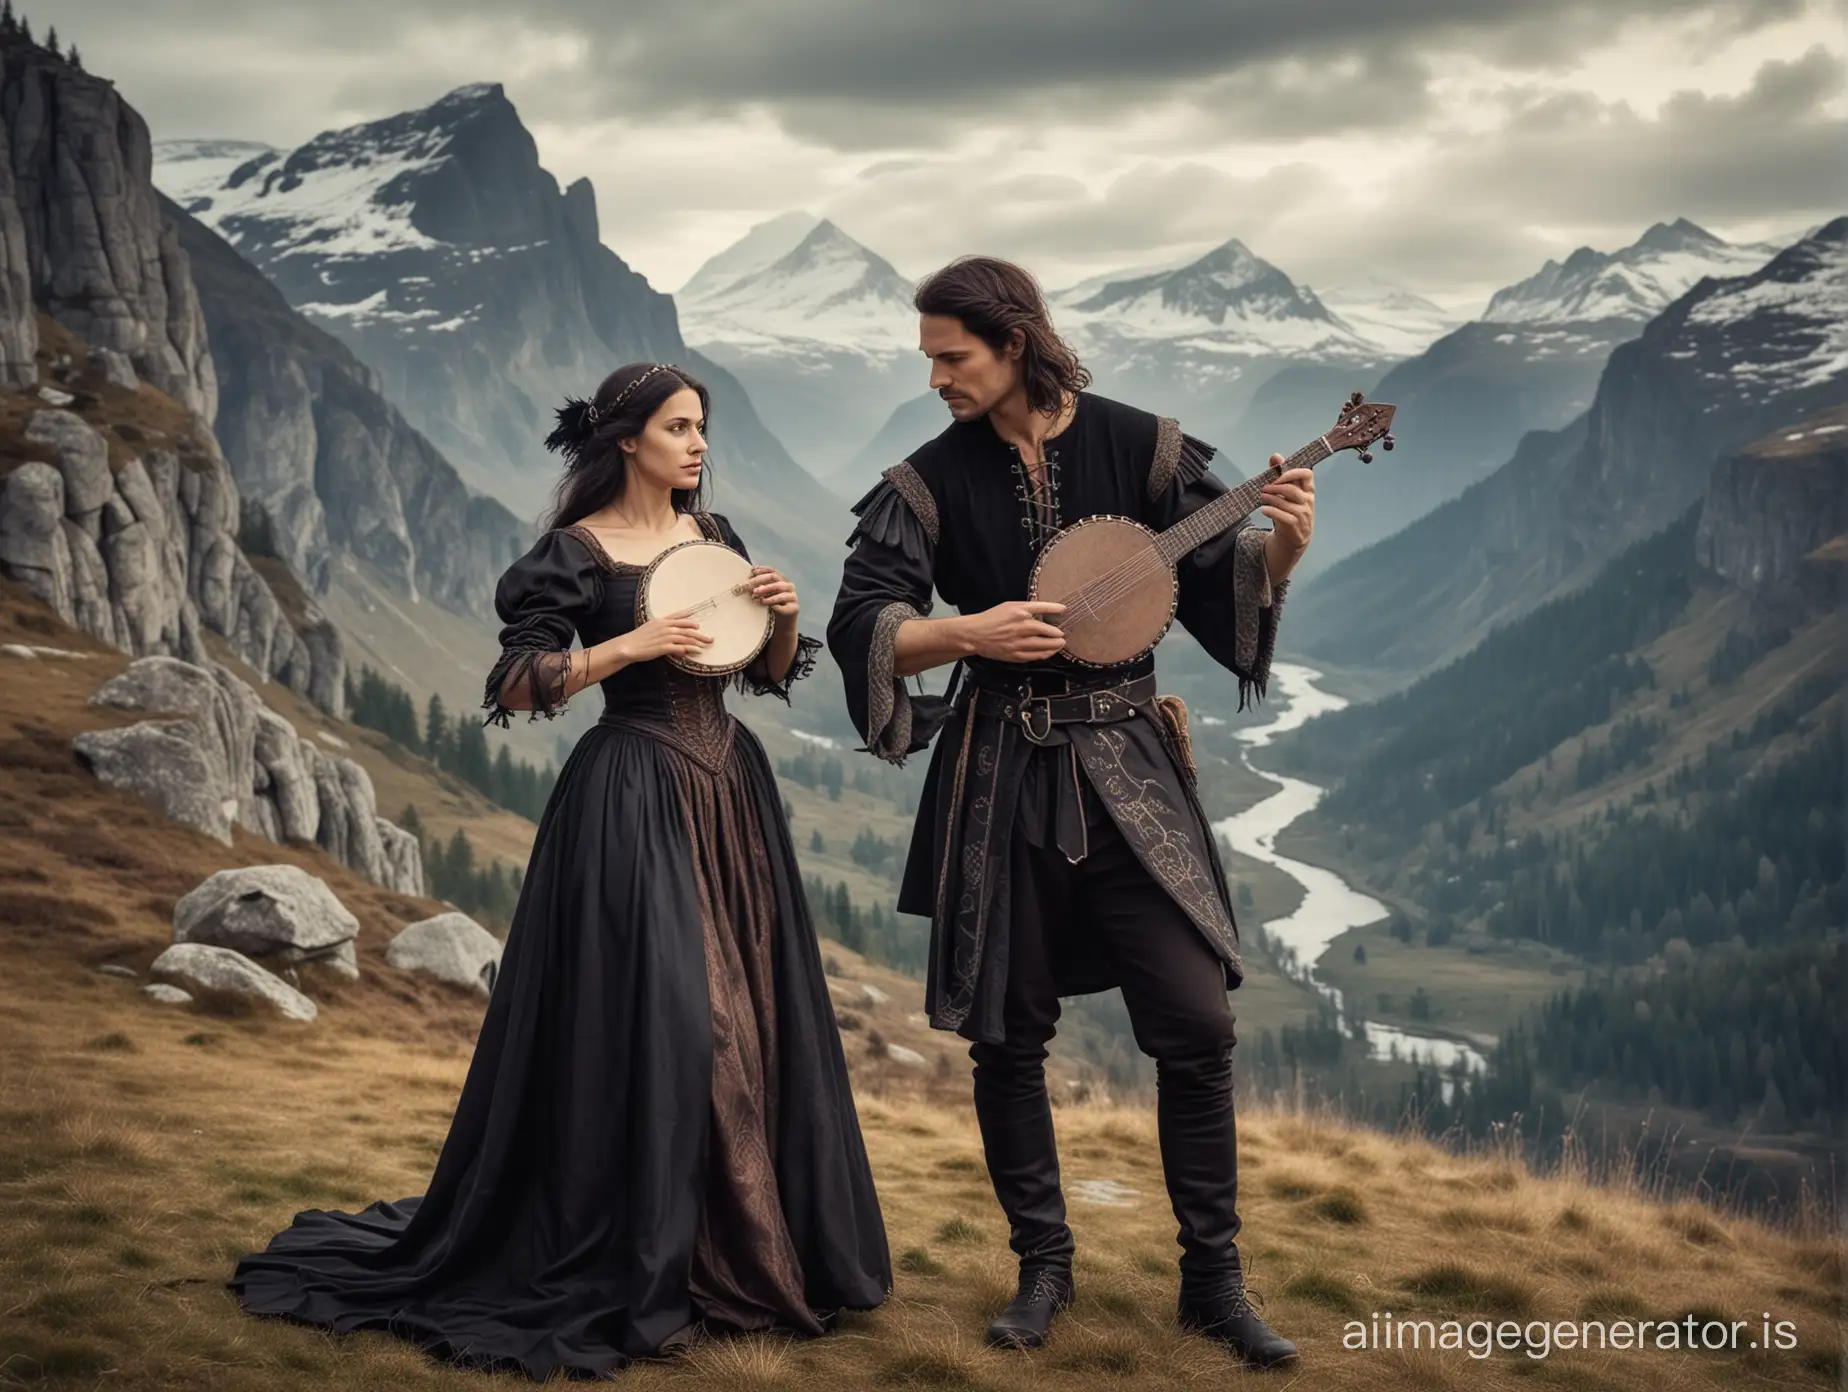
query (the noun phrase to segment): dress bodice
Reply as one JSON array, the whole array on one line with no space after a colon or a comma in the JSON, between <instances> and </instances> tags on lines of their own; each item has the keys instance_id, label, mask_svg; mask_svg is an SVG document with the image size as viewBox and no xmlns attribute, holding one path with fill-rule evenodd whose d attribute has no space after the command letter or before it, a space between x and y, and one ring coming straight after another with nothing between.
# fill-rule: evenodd
<instances>
[{"instance_id":1,"label":"dress bodice","mask_svg":"<svg viewBox=\"0 0 1848 1392\"><path fill-rule=\"evenodd\" d=\"M665 740L712 769L722 764L734 731L735 719L726 708L725 691L732 678L691 673L661 658L626 665L600 683L605 705L601 723L640 729ZM641 579L647 567L610 558L595 536L582 527L563 528L588 550L603 574L602 600L578 616L578 635L586 648L633 631L641 623ZM699 517L702 534L710 540L724 540L706 514Z\"/></svg>"}]
</instances>

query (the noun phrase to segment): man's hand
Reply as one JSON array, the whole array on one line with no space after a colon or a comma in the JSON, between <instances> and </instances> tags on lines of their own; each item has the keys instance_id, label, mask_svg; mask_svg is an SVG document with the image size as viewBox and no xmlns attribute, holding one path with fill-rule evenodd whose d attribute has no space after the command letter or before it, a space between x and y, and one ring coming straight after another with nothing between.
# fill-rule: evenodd
<instances>
[{"instance_id":1,"label":"man's hand","mask_svg":"<svg viewBox=\"0 0 1848 1392\"><path fill-rule=\"evenodd\" d=\"M993 660L1017 663L1030 663L1048 659L1064 648L1066 639L1062 632L1044 617L1063 614L1065 605L1044 601L1008 601L964 619L965 635L975 655Z\"/></svg>"},{"instance_id":2,"label":"man's hand","mask_svg":"<svg viewBox=\"0 0 1848 1392\"><path fill-rule=\"evenodd\" d=\"M1287 577L1308 546L1313 529L1315 504L1313 472L1306 467L1279 472L1262 490L1264 502L1259 511L1273 520L1272 536L1266 542L1266 562L1273 584ZM1285 461L1281 454L1273 454L1268 462L1272 470L1277 472Z\"/></svg>"}]
</instances>

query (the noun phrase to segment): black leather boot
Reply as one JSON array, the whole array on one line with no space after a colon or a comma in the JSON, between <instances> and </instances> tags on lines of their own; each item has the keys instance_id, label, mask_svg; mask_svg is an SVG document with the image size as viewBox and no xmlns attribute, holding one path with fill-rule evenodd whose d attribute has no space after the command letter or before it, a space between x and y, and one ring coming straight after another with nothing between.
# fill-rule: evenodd
<instances>
[{"instance_id":1,"label":"black leather boot","mask_svg":"<svg viewBox=\"0 0 1848 1392\"><path fill-rule=\"evenodd\" d=\"M1241 1275L1230 1285L1222 1285L1210 1293L1191 1293L1183 1286L1178 1319L1183 1328L1199 1333L1221 1344L1254 1368L1268 1368L1298 1357L1298 1346L1271 1329L1250 1304Z\"/></svg>"},{"instance_id":2,"label":"black leather boot","mask_svg":"<svg viewBox=\"0 0 1848 1392\"><path fill-rule=\"evenodd\" d=\"M1041 1347L1057 1314L1070 1306L1075 1297L1075 1287L1070 1271L1054 1268L1023 1269L1020 1274L1017 1294L1002 1314L988 1326L986 1341L990 1346L1000 1348L1033 1349Z\"/></svg>"}]
</instances>

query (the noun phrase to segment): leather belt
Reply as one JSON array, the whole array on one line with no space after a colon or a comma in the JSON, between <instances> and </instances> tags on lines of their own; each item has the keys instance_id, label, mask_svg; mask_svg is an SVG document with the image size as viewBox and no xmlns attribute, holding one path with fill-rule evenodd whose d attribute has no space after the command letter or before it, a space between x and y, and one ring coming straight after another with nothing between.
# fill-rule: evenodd
<instances>
[{"instance_id":1,"label":"leather belt","mask_svg":"<svg viewBox=\"0 0 1848 1392\"><path fill-rule=\"evenodd\" d=\"M1056 724L1106 724L1131 718L1156 697L1156 680L1153 673L1118 685L1062 695L1033 695L1031 684L1024 682L1011 692L977 684L972 699L976 714L1019 722L1027 738L1035 744L1043 742Z\"/></svg>"}]
</instances>

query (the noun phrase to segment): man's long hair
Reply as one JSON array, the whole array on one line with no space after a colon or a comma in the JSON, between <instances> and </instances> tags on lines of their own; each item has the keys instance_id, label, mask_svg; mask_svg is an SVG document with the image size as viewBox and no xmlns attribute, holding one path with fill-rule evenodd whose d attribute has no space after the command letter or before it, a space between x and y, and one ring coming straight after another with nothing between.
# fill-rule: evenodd
<instances>
[{"instance_id":1,"label":"man's long hair","mask_svg":"<svg viewBox=\"0 0 1848 1392\"><path fill-rule=\"evenodd\" d=\"M1024 338L1020 365L1030 411L1054 416L1062 409L1064 398L1089 386L1092 378L1075 353L1054 331L1045 299L1034 276L1018 265L993 257L967 255L927 277L915 290L914 307L922 314L953 316L997 353L1003 353L1017 330Z\"/></svg>"}]
</instances>

